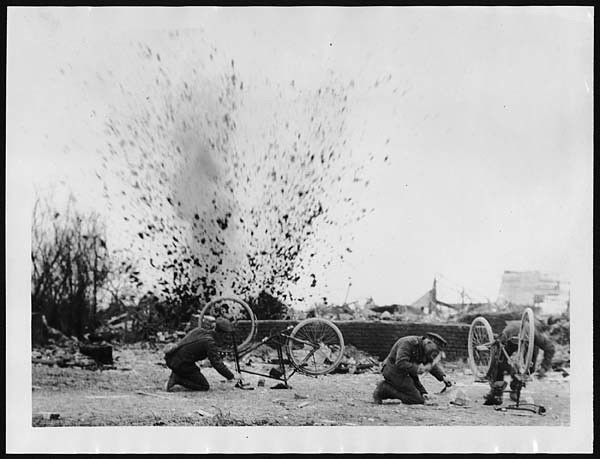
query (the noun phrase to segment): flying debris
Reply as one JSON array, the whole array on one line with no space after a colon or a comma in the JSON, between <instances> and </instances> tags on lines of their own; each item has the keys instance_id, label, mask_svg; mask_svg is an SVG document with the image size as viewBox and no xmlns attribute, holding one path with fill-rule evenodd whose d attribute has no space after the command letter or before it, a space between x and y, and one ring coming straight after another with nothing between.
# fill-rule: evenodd
<instances>
[{"instance_id":1,"label":"flying debris","mask_svg":"<svg viewBox=\"0 0 600 459\"><path fill-rule=\"evenodd\" d=\"M371 149L355 143L349 148L347 122L351 93L367 89L354 82L338 81L335 76L308 92L296 79L282 89L269 81L248 86L232 61L221 60L215 48L207 52L193 51L188 47L183 34L170 34L159 50L144 43L139 45L139 79L121 84L122 101L113 107L105 124L107 138L102 171L97 174L103 181L109 199L121 204L122 218L133 235L129 249L147 260L167 296L200 295L207 299L233 288L240 297L267 291L284 302L294 300L293 287L302 282L313 288L327 284L317 278L344 252L350 252L352 223L365 217L366 211L359 198L370 181L361 157L362 150L374 156ZM258 106L253 90L272 94ZM387 154L388 139L381 146L381 154ZM102 78L108 82L112 76L103 73ZM257 120L257 111L264 115Z\"/></svg>"}]
</instances>

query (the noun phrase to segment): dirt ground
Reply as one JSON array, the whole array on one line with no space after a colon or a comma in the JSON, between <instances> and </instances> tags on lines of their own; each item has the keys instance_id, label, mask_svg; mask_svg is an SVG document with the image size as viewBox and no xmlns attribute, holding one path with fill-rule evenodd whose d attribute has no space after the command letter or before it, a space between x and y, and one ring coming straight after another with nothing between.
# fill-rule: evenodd
<instances>
[{"instance_id":1,"label":"dirt ground","mask_svg":"<svg viewBox=\"0 0 600 459\"><path fill-rule=\"evenodd\" d=\"M535 403L543 405L547 411L544 415L512 410L497 411L492 407L482 405L482 398L488 388L487 384L474 382L473 377L464 364L445 364L446 371L456 383L455 388L444 394L437 394L444 386L430 375L422 377L423 384L433 396L431 405L409 406L397 401L387 400L381 406L372 403L372 391L382 376L375 373L353 374L332 374L315 378L296 373L290 381L291 389L271 389L278 381L266 378L264 387L258 387L259 376L244 374L244 378L255 390L241 390L226 382L213 368L202 368L211 385L210 392L191 392L177 386L175 392L165 393L164 388L170 371L165 367L161 352L135 345L115 347L116 369L93 371L74 368L50 367L38 364L32 365L32 426L165 426L205 425L213 426L240 425L254 426L269 425L303 426L388 425L423 426L555 425L569 426L569 411L570 378L551 371L545 379L531 381L523 391L523 397L532 397ZM467 408L449 404L458 389L464 391L470 401ZM252 371L267 372L272 365L253 366ZM48 413L59 413L58 419L49 419ZM511 403L506 395L503 407Z\"/></svg>"}]
</instances>

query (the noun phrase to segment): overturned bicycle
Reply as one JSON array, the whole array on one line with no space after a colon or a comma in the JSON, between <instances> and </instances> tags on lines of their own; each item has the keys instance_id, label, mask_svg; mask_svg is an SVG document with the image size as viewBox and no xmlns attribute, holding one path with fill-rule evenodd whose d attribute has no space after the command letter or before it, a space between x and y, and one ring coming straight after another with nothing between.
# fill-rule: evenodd
<instances>
[{"instance_id":1,"label":"overturned bicycle","mask_svg":"<svg viewBox=\"0 0 600 459\"><path fill-rule=\"evenodd\" d=\"M470 325L468 340L468 356L469 364L477 381L481 382L488 381L492 387L491 394L495 392L508 392L515 403L505 407L497 407L496 410L501 411L506 409L528 411L539 414L543 414L547 411L544 406L522 401L521 391L531 379L531 373L535 363L532 359L534 354L535 325L533 312L531 308L525 308L521 318L518 335L511 337L505 342L494 334L488 321L482 316L476 317ZM510 390L505 390L506 384L503 380L505 372L511 375L511 385Z\"/></svg>"},{"instance_id":2,"label":"overturned bicycle","mask_svg":"<svg viewBox=\"0 0 600 459\"><path fill-rule=\"evenodd\" d=\"M343 357L344 349L343 335L337 326L327 319L319 318L304 319L295 325L290 325L282 330L273 330L259 341L255 341L258 331L258 324L255 314L246 302L236 297L219 297L209 302L202 308L199 318L199 327L211 328L213 323L220 318L226 319L234 326L230 338L221 347L221 352L233 356L238 374L245 373L261 376L279 381L273 388L289 388L288 381L296 372L313 377L328 374L338 367ZM274 347L277 352L277 366L268 373L261 373L241 367L242 358L265 344ZM247 390L248 385L241 378L235 386ZM287 362L291 369L286 368Z\"/></svg>"}]
</instances>

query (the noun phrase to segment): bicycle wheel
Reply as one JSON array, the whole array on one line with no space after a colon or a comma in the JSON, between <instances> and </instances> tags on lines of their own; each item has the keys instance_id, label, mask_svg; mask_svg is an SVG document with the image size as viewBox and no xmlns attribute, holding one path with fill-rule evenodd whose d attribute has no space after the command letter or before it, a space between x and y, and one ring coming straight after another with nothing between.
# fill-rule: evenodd
<instances>
[{"instance_id":1,"label":"bicycle wheel","mask_svg":"<svg viewBox=\"0 0 600 459\"><path fill-rule=\"evenodd\" d=\"M287 342L287 352L293 366L300 372L309 375L324 375L334 370L342 360L344 349L344 342L342 334L337 326L328 320L320 318L309 318L298 323L292 331Z\"/></svg>"},{"instance_id":2,"label":"bicycle wheel","mask_svg":"<svg viewBox=\"0 0 600 459\"><path fill-rule=\"evenodd\" d=\"M208 329L213 329L216 318L224 318L229 320L233 324L238 350L244 350L249 346L256 333L256 319L254 314L248 304L240 299L233 297L219 297L206 304L201 310L199 320L199 326ZM232 343L226 343L221 350L232 350Z\"/></svg>"},{"instance_id":3,"label":"bicycle wheel","mask_svg":"<svg viewBox=\"0 0 600 459\"><path fill-rule=\"evenodd\" d=\"M476 317L473 321L470 326L468 337L468 354L469 364L475 378L484 378L488 372L491 364L491 350L494 339L492 329L488 321L483 317Z\"/></svg>"},{"instance_id":4,"label":"bicycle wheel","mask_svg":"<svg viewBox=\"0 0 600 459\"><path fill-rule=\"evenodd\" d=\"M533 312L530 308L526 308L522 315L518 339L517 358L516 364L518 373L522 375L529 373L530 366L532 362L532 358L534 349L535 329L534 318Z\"/></svg>"}]
</instances>

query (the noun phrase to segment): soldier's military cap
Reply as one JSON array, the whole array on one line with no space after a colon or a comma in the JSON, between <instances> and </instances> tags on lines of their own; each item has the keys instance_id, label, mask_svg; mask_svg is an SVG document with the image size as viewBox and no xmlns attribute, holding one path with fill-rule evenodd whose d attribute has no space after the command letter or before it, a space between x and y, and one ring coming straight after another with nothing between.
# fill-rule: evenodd
<instances>
[{"instance_id":1,"label":"soldier's military cap","mask_svg":"<svg viewBox=\"0 0 600 459\"><path fill-rule=\"evenodd\" d=\"M435 343L441 348L445 348L447 345L447 341L438 334L431 332L429 332L425 334L426 337L430 339Z\"/></svg>"}]
</instances>

